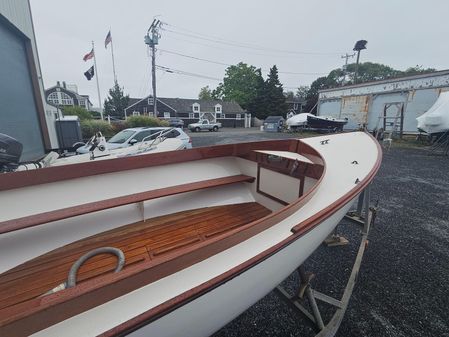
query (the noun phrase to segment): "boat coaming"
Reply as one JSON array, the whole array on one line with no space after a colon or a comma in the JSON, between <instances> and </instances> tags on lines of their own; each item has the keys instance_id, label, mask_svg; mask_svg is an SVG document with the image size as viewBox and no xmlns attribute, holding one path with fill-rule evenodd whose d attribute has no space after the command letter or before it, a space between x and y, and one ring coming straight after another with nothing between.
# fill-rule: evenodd
<instances>
[{"instance_id":1,"label":"boat coaming","mask_svg":"<svg viewBox=\"0 0 449 337\"><path fill-rule=\"evenodd\" d=\"M264 268L266 274L263 283L259 277L255 283L265 284L265 279L270 285L266 287L243 288L241 301L230 305L236 309L223 316L218 311L215 319L208 320L207 326L191 333L186 333L187 326L198 326L202 324L179 324L184 335L196 336L209 334L227 322L273 288L278 282L273 284L273 277L280 281L286 276L310 254L309 249L304 249L310 242L312 251L331 230L343 215L350 202L371 180L378 168L380 155L371 137L358 133L343 136L349 138L342 142L336 140L335 136L330 137L330 144L321 144L323 137L308 140L312 148L329 150L328 156L337 148L354 142L358 143L359 150L365 149L366 145L376 152L371 161L365 158L357 151L344 157L345 164L341 169L348 172L354 168L353 177L350 173L347 179L354 179L350 185L348 180L342 179L333 171L324 173L323 179L335 180L336 184L330 184L336 188L343 187L340 199L326 191L323 184L319 185L318 192L330 198L327 207L314 209L309 202L301 208L301 214L297 214L298 208L294 210L294 203L266 218L276 218L276 224L246 240L193 265L120 297L68 319L41 332L46 335L70 334L70 327L77 327L73 335L79 335L82 326L84 335L94 335L104 332L108 327L115 327L108 334L128 332L152 321L145 329L156 329L156 335L170 335L176 328L172 321L172 328L164 327L165 334L157 330L169 315L181 315L179 323L192 318L190 314L182 314L187 307L203 300L203 296L219 293L233 282L238 282L248 272L269 262L271 258L294 246L300 249L293 255L295 263L285 263L285 268L280 272L272 273L270 268ZM208 310L224 310L222 302L211 301L216 304L207 305ZM295 150L295 146L285 143L278 150ZM211 156L230 152L218 147L218 152L208 152ZM243 154L246 150L234 147L231 152L235 154ZM194 153L201 158L209 149L203 149ZM360 164L351 164L350 159L359 160ZM246 173L244 164L240 163L242 173ZM268 142L259 149L269 149ZM144 299L139 304L137 298ZM99 322L107 317L107 322ZM109 278L120 278L116 275ZM87 322L95 322L94 326ZM99 171L105 168L97 167ZM73 290L74 296L78 292ZM357 178L360 182L354 183ZM293 235L291 229L295 228Z\"/></svg>"}]
</instances>

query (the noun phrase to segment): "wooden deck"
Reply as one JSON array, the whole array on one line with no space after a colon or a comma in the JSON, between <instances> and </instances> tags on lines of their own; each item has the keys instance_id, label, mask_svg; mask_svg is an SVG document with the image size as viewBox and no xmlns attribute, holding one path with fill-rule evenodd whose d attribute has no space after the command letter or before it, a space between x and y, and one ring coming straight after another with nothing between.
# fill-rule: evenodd
<instances>
[{"instance_id":1,"label":"wooden deck","mask_svg":"<svg viewBox=\"0 0 449 337\"><path fill-rule=\"evenodd\" d=\"M66 280L71 266L80 256L93 249L108 246L119 248L124 252L126 259L125 269L130 266L145 261L157 259L164 255L201 242L232 229L246 224L268 215L271 211L256 202L212 207L184 211L150 219L111 230L76 242L50 252L25 263L0 275L0 310L7 307L38 297ZM82 282L104 274L113 272L116 266L116 257L108 254L102 254L89 259L80 269L78 273L78 282Z\"/></svg>"}]
</instances>

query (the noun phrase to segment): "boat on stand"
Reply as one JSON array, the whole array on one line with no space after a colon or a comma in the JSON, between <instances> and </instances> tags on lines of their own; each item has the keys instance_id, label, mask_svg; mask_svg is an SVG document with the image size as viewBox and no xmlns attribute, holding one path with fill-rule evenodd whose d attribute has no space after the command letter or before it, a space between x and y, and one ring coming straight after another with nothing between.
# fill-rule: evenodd
<instances>
[{"instance_id":1,"label":"boat on stand","mask_svg":"<svg viewBox=\"0 0 449 337\"><path fill-rule=\"evenodd\" d=\"M0 336L113 336L120 335L143 336L208 336L230 321L272 290L299 266L327 237L373 179L380 166L381 152L377 141L367 133L356 132L301 139L289 139L224 145L82 163L30 171L0 174L0 254Z\"/></svg>"}]
</instances>

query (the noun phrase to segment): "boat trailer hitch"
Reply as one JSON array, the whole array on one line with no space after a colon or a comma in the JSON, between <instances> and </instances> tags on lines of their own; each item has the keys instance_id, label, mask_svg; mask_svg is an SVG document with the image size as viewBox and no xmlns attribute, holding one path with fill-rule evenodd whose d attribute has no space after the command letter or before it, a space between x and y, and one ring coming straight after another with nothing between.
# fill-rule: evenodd
<instances>
[{"instance_id":1,"label":"boat trailer hitch","mask_svg":"<svg viewBox=\"0 0 449 337\"><path fill-rule=\"evenodd\" d=\"M116 255L118 260L117 265L114 271L116 273L122 270L125 263L125 257L124 253L120 249L112 247L101 247L88 252L80 257L72 266L69 272L67 281L59 285L40 296L48 295L68 288L74 287L76 284L76 279L78 271L82 264L91 258L97 255L104 254L111 254Z\"/></svg>"}]
</instances>

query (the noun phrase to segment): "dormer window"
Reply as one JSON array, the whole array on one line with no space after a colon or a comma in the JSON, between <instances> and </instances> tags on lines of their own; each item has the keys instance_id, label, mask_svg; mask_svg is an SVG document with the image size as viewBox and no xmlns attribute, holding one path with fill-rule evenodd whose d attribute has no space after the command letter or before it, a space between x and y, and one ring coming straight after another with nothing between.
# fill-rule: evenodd
<instances>
[{"instance_id":1,"label":"dormer window","mask_svg":"<svg viewBox=\"0 0 449 337\"><path fill-rule=\"evenodd\" d=\"M200 104L196 103L195 102L192 106L193 112L200 112Z\"/></svg>"},{"instance_id":2,"label":"dormer window","mask_svg":"<svg viewBox=\"0 0 449 337\"><path fill-rule=\"evenodd\" d=\"M153 97L149 97L147 101L148 106L149 105L153 105L154 101Z\"/></svg>"},{"instance_id":3,"label":"dormer window","mask_svg":"<svg viewBox=\"0 0 449 337\"><path fill-rule=\"evenodd\" d=\"M222 106L220 104L216 104L218 105L215 105L215 112L217 113L221 113L222 111Z\"/></svg>"}]
</instances>

